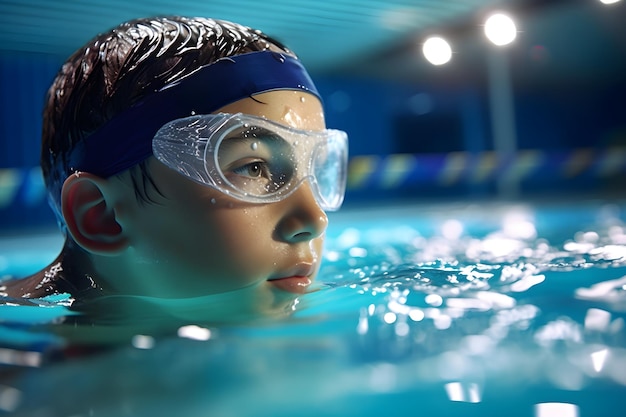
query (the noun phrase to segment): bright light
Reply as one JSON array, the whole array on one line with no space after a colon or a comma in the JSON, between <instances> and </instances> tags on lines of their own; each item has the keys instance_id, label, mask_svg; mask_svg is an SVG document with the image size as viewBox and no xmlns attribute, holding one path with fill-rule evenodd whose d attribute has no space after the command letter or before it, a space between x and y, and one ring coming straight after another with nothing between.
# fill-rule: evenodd
<instances>
[{"instance_id":1,"label":"bright light","mask_svg":"<svg viewBox=\"0 0 626 417\"><path fill-rule=\"evenodd\" d=\"M179 337L184 338L201 341L208 341L211 337L211 330L206 328L200 327L196 325L187 325L179 328L177 333Z\"/></svg>"},{"instance_id":2,"label":"bright light","mask_svg":"<svg viewBox=\"0 0 626 417\"><path fill-rule=\"evenodd\" d=\"M423 311L419 309L414 309L410 311L409 316L411 320L418 322L423 320L425 316L425 315Z\"/></svg>"},{"instance_id":3,"label":"bright light","mask_svg":"<svg viewBox=\"0 0 626 417\"><path fill-rule=\"evenodd\" d=\"M391 312L388 312L384 314L383 319L387 324L392 324L396 321L397 317L395 313Z\"/></svg>"},{"instance_id":4,"label":"bright light","mask_svg":"<svg viewBox=\"0 0 626 417\"><path fill-rule=\"evenodd\" d=\"M23 392L10 386L0 385L0 410L9 412L10 413L16 410L24 398Z\"/></svg>"},{"instance_id":5,"label":"bright light","mask_svg":"<svg viewBox=\"0 0 626 417\"><path fill-rule=\"evenodd\" d=\"M532 287L545 281L545 275L531 275L529 276L523 277L519 280L513 283L510 287L511 291L516 292L524 292Z\"/></svg>"},{"instance_id":6,"label":"bright light","mask_svg":"<svg viewBox=\"0 0 626 417\"><path fill-rule=\"evenodd\" d=\"M444 386L450 400L456 402L462 402L477 403L481 402L481 398L480 387L474 383L470 383L450 382Z\"/></svg>"},{"instance_id":7,"label":"bright light","mask_svg":"<svg viewBox=\"0 0 626 417\"><path fill-rule=\"evenodd\" d=\"M450 46L448 42L444 39L440 37L431 37L424 42L422 51L425 57L431 64L436 65L442 65L450 61L452 55L452 51Z\"/></svg>"},{"instance_id":8,"label":"bright light","mask_svg":"<svg viewBox=\"0 0 626 417\"><path fill-rule=\"evenodd\" d=\"M428 294L425 298L426 303L432 306L437 307L441 306L443 303L443 299L440 295L436 294Z\"/></svg>"},{"instance_id":9,"label":"bright light","mask_svg":"<svg viewBox=\"0 0 626 417\"><path fill-rule=\"evenodd\" d=\"M359 320L357 328L357 332L358 334L363 335L367 334L367 333L369 329L369 325L367 317L360 317Z\"/></svg>"},{"instance_id":10,"label":"bright light","mask_svg":"<svg viewBox=\"0 0 626 417\"><path fill-rule=\"evenodd\" d=\"M577 405L568 403L539 403L535 405L535 417L552 417L556 416L565 417L579 417L579 409Z\"/></svg>"},{"instance_id":11,"label":"bright light","mask_svg":"<svg viewBox=\"0 0 626 417\"><path fill-rule=\"evenodd\" d=\"M155 346L155 341L153 337L146 335L135 335L132 339L132 344L135 348L140 349L151 349Z\"/></svg>"},{"instance_id":12,"label":"bright light","mask_svg":"<svg viewBox=\"0 0 626 417\"><path fill-rule=\"evenodd\" d=\"M593 308L589 308L585 316L584 323L585 330L592 331L597 331L602 332L607 330L611 322L611 313L607 311L601 309Z\"/></svg>"},{"instance_id":13,"label":"bright light","mask_svg":"<svg viewBox=\"0 0 626 417\"><path fill-rule=\"evenodd\" d=\"M609 352L608 349L603 349L590 354L594 370L597 372L600 372L604 366L607 356Z\"/></svg>"},{"instance_id":14,"label":"bright light","mask_svg":"<svg viewBox=\"0 0 626 417\"><path fill-rule=\"evenodd\" d=\"M451 219L444 222L441 228L442 235L449 240L457 240L461 237L464 228L463 223L455 219Z\"/></svg>"},{"instance_id":15,"label":"bright light","mask_svg":"<svg viewBox=\"0 0 626 417\"><path fill-rule=\"evenodd\" d=\"M600 0L600 2L606 5L613 4L618 2L621 0Z\"/></svg>"},{"instance_id":16,"label":"bright light","mask_svg":"<svg viewBox=\"0 0 626 417\"><path fill-rule=\"evenodd\" d=\"M517 34L517 30L515 24L509 16L499 13L497 13L492 15L486 20L484 29L486 37L494 44L500 46L506 45L514 41Z\"/></svg>"}]
</instances>

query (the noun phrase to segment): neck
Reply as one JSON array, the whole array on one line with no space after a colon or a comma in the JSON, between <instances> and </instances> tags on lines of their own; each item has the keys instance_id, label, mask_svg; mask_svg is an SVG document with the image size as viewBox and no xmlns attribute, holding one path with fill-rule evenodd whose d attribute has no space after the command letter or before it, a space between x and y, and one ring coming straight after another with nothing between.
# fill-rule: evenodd
<instances>
[{"instance_id":1,"label":"neck","mask_svg":"<svg viewBox=\"0 0 626 417\"><path fill-rule=\"evenodd\" d=\"M91 255L86 252L70 239L67 239L61 254L55 261L58 265L57 270L61 268L59 275L59 281L63 281L67 287L67 291L77 299L86 298L92 298L107 294L111 291L106 284L106 280L101 277L97 272Z\"/></svg>"}]
</instances>

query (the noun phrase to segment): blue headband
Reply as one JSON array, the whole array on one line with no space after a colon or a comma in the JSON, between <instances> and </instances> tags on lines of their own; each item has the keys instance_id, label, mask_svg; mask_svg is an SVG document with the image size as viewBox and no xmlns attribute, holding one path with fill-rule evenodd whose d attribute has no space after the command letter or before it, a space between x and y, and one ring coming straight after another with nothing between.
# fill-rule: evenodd
<instances>
[{"instance_id":1,"label":"blue headband","mask_svg":"<svg viewBox=\"0 0 626 417\"><path fill-rule=\"evenodd\" d=\"M209 114L228 104L260 93L277 90L302 90L320 97L311 79L299 60L290 56L268 51L242 54L221 59L196 71L150 95L146 96L142 101L123 111L98 130L78 143L68 156L69 167L74 171L86 171L105 178L128 169L152 155L152 138L161 126L170 121L196 114Z\"/></svg>"}]
</instances>

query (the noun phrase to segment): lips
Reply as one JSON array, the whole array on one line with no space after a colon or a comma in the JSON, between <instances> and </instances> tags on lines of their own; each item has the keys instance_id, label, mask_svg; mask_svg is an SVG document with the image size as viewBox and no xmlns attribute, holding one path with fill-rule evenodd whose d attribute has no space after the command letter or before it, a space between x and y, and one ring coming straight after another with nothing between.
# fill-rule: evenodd
<instances>
[{"instance_id":1,"label":"lips","mask_svg":"<svg viewBox=\"0 0 626 417\"><path fill-rule=\"evenodd\" d=\"M312 280L308 277L296 276L284 278L269 280L270 284L279 289L283 291L292 293L297 294L303 294L307 292L308 287L312 284Z\"/></svg>"},{"instance_id":2,"label":"lips","mask_svg":"<svg viewBox=\"0 0 626 417\"><path fill-rule=\"evenodd\" d=\"M283 291L296 294L304 294L313 281L310 277L313 273L315 269L313 265L308 263L297 265L284 273L279 274L276 278L269 278L268 282L277 288Z\"/></svg>"}]
</instances>

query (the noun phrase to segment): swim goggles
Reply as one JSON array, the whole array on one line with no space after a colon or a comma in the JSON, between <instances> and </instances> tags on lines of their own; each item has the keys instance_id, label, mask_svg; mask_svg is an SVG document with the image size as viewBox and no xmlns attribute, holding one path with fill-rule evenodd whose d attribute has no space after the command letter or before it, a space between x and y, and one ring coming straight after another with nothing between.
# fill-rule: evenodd
<instances>
[{"instance_id":1,"label":"swim goggles","mask_svg":"<svg viewBox=\"0 0 626 417\"><path fill-rule=\"evenodd\" d=\"M270 203L283 200L295 192L304 182L308 181L317 202L322 209L329 211L337 210L342 204L346 185L348 144L346 132L328 129L321 131L300 130L259 117L249 115L220 113L199 115L178 119L167 123L158 130L152 141L153 154L161 162L170 168L199 183L213 188L242 201L254 203Z\"/></svg>"}]
</instances>

